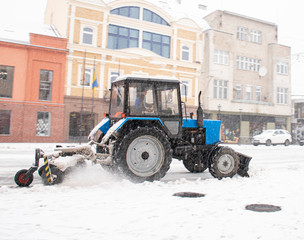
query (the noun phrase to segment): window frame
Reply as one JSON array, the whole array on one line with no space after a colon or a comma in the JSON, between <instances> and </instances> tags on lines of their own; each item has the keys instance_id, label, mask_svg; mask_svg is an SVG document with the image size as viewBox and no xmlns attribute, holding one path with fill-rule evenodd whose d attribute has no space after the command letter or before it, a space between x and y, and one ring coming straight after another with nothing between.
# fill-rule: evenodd
<instances>
[{"instance_id":1,"label":"window frame","mask_svg":"<svg viewBox=\"0 0 304 240\"><path fill-rule=\"evenodd\" d=\"M182 45L181 48L181 60L184 61L190 62L191 60L191 56L190 47L187 45ZM187 59L184 59L184 54L187 54ZM188 49L185 49L186 48Z\"/></svg>"},{"instance_id":2,"label":"window frame","mask_svg":"<svg viewBox=\"0 0 304 240\"><path fill-rule=\"evenodd\" d=\"M110 13L111 14L113 14L121 16L135 19L139 19L140 17L140 7L136 6L121 6L123 7L116 8L111 10ZM133 9L137 9L138 11L138 15L137 17L133 17L131 11ZM128 13L126 15L121 13L121 11L126 8Z\"/></svg>"},{"instance_id":3,"label":"window frame","mask_svg":"<svg viewBox=\"0 0 304 240\"><path fill-rule=\"evenodd\" d=\"M96 46L96 28L92 26L86 25L82 25L81 32L81 43L85 45L94 46ZM87 35L91 35L92 41L91 39L91 43L84 42L84 37L85 33ZM93 32L86 32L85 29L87 29L85 28L93 30L91 31Z\"/></svg>"},{"instance_id":4,"label":"window frame","mask_svg":"<svg viewBox=\"0 0 304 240\"><path fill-rule=\"evenodd\" d=\"M250 34L250 38L251 42L261 44L262 42L262 32L259 30L251 29Z\"/></svg>"},{"instance_id":5,"label":"window frame","mask_svg":"<svg viewBox=\"0 0 304 240\"><path fill-rule=\"evenodd\" d=\"M214 79L213 82L213 98L216 99L227 100L228 98L228 80L216 79Z\"/></svg>"},{"instance_id":6,"label":"window frame","mask_svg":"<svg viewBox=\"0 0 304 240\"><path fill-rule=\"evenodd\" d=\"M36 130L36 136L43 137L49 137L51 134L51 112L38 111L37 114ZM48 115L48 119L47 126L48 124L47 133L45 134L39 134L38 124L42 124L40 123L39 122L39 114L42 114L43 113L44 116L46 113ZM45 115L44 117L43 115L43 121L45 119ZM44 122L43 124L45 124Z\"/></svg>"},{"instance_id":7,"label":"window frame","mask_svg":"<svg viewBox=\"0 0 304 240\"><path fill-rule=\"evenodd\" d=\"M189 97L190 81L191 80L181 80L180 89L181 97Z\"/></svg>"},{"instance_id":8,"label":"window frame","mask_svg":"<svg viewBox=\"0 0 304 240\"><path fill-rule=\"evenodd\" d=\"M145 21L153 23L162 25L166 26L170 26L168 22L166 20L156 13L146 8L143 8L142 15L142 20ZM149 13L151 17L147 17L147 16Z\"/></svg>"},{"instance_id":9,"label":"window frame","mask_svg":"<svg viewBox=\"0 0 304 240\"><path fill-rule=\"evenodd\" d=\"M92 66L86 66L85 69L85 83L86 81L87 74L89 74L89 78L88 83L89 83L88 85L84 85L82 84L83 76L83 65L79 65L79 74L78 87L83 87L87 88L92 86L93 74L93 73L94 70Z\"/></svg>"},{"instance_id":10,"label":"window frame","mask_svg":"<svg viewBox=\"0 0 304 240\"><path fill-rule=\"evenodd\" d=\"M130 28L122 26L111 24L109 24L108 33L108 39L107 48L115 50L120 49L135 48L139 48L140 36L140 32L138 29ZM127 45L126 47L122 46L120 46L120 44L122 41L123 39L123 42L127 40ZM110 28L113 27L113 31L115 30L114 28L117 28L117 33L110 32ZM126 35L121 34L122 31L125 31L123 30L127 30L128 34ZM131 36L133 31L137 33L137 37ZM137 42L136 46L133 46L132 43L133 41L137 41ZM110 43L114 42L113 48L112 46Z\"/></svg>"},{"instance_id":11,"label":"window frame","mask_svg":"<svg viewBox=\"0 0 304 240\"><path fill-rule=\"evenodd\" d=\"M250 101L252 101L252 94L253 96L252 91L252 86L251 85L247 85L245 89L245 100Z\"/></svg>"},{"instance_id":12,"label":"window frame","mask_svg":"<svg viewBox=\"0 0 304 240\"><path fill-rule=\"evenodd\" d=\"M277 104L283 105L287 105L288 103L288 88L278 87L277 88Z\"/></svg>"},{"instance_id":13,"label":"window frame","mask_svg":"<svg viewBox=\"0 0 304 240\"><path fill-rule=\"evenodd\" d=\"M2 72L0 72L1 76L0 81L0 98L10 98L10 100L13 96L13 87L14 79L15 67L13 66L4 65L0 65L0 70L4 70L5 67L5 69L6 73ZM9 93L7 94L6 95L5 89L7 88ZM1 91L4 89L3 94ZM12 74L10 75L9 73L11 72ZM4 87L1 86L3 85ZM3 69L1 69L2 67Z\"/></svg>"},{"instance_id":14,"label":"window frame","mask_svg":"<svg viewBox=\"0 0 304 240\"><path fill-rule=\"evenodd\" d=\"M243 98L243 91L242 84L236 84L235 87L236 92L235 97L236 100L242 100Z\"/></svg>"},{"instance_id":15,"label":"window frame","mask_svg":"<svg viewBox=\"0 0 304 240\"><path fill-rule=\"evenodd\" d=\"M7 109L0 109L0 136L5 136L10 135L11 126L12 116L12 111ZM7 115L8 115L8 117L7 119L3 118ZM6 121L7 123L8 121L8 125L4 125ZM4 130L8 129L7 130L7 131Z\"/></svg>"},{"instance_id":16,"label":"window frame","mask_svg":"<svg viewBox=\"0 0 304 240\"><path fill-rule=\"evenodd\" d=\"M279 61L278 63L277 61L276 67L276 71L278 74L285 75L289 75L289 66L288 62Z\"/></svg>"},{"instance_id":17,"label":"window frame","mask_svg":"<svg viewBox=\"0 0 304 240\"><path fill-rule=\"evenodd\" d=\"M237 29L237 39L241 40L242 41L248 41L249 29L245 27L238 26Z\"/></svg>"},{"instance_id":18,"label":"window frame","mask_svg":"<svg viewBox=\"0 0 304 240\"><path fill-rule=\"evenodd\" d=\"M143 31L142 34L142 48L153 52L156 53L156 54L166 58L170 58L171 54L171 36L161 34L147 31ZM160 53L154 50L159 46ZM150 44L150 48L145 48L147 47L143 46L147 44ZM158 41L154 40L158 37L160 37L160 41ZM168 38L168 43L165 42L164 38ZM148 39L148 35L146 34L150 34L150 39ZM167 47L168 51L169 52L165 52Z\"/></svg>"},{"instance_id":19,"label":"window frame","mask_svg":"<svg viewBox=\"0 0 304 240\"><path fill-rule=\"evenodd\" d=\"M256 86L256 101L261 102L262 100L262 87L260 86Z\"/></svg>"},{"instance_id":20,"label":"window frame","mask_svg":"<svg viewBox=\"0 0 304 240\"><path fill-rule=\"evenodd\" d=\"M40 76L39 87L39 91L38 100L41 101L52 101L52 92L54 75L54 71L52 70L40 69ZM47 99L45 99L41 97L42 93L42 87L43 83L44 85L48 84L50 86L49 89L50 89L49 92ZM42 81L41 75L43 71L45 72L49 72L49 75L51 72L51 77L52 75L51 81Z\"/></svg>"},{"instance_id":21,"label":"window frame","mask_svg":"<svg viewBox=\"0 0 304 240\"><path fill-rule=\"evenodd\" d=\"M225 65L229 65L229 52L224 50L215 49L214 52L214 63L217 64Z\"/></svg>"}]
</instances>

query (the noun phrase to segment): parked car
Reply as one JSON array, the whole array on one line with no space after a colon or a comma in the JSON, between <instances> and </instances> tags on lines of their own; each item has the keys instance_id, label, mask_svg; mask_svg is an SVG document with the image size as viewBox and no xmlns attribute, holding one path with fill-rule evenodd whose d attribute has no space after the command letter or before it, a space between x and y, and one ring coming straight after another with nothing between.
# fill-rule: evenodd
<instances>
[{"instance_id":1,"label":"parked car","mask_svg":"<svg viewBox=\"0 0 304 240\"><path fill-rule=\"evenodd\" d=\"M277 129L273 130L266 130L264 131L260 134L253 137L253 145L256 146L261 145L259 144L264 144L267 146L279 144L283 144L286 146L287 146L291 143L292 139L290 134L288 131L280 129Z\"/></svg>"}]
</instances>

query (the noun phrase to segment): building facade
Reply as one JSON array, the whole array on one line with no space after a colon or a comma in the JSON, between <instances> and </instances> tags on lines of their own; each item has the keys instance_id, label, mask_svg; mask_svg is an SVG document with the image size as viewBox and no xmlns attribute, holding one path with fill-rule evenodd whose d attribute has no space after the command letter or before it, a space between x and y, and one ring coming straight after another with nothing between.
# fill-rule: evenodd
<instances>
[{"instance_id":1,"label":"building facade","mask_svg":"<svg viewBox=\"0 0 304 240\"><path fill-rule=\"evenodd\" d=\"M69 53L67 57L67 66L65 88L65 102L66 106L65 119L65 126L69 126L64 133L67 141L85 140L93 126L104 117L104 113L108 112L109 90L112 81L120 75L133 74L140 75L177 77L183 84L182 90L183 100L187 102L187 108L190 112L197 103L198 87L201 77L201 65L203 58L203 32L208 26L204 20L197 22L190 18L181 15L175 16L170 15L165 9L171 6L166 5L162 7L154 4L149 1L137 1L121 0L117 1L73 0L49 0L46 11L46 23L55 25L61 35L67 37ZM92 82L93 75L97 78L98 86L92 90Z\"/></svg>"},{"instance_id":2,"label":"building facade","mask_svg":"<svg viewBox=\"0 0 304 240\"><path fill-rule=\"evenodd\" d=\"M278 44L278 28L276 24L257 19L225 11L215 11L204 18L212 28L204 32L204 56L202 89L205 94L204 104L205 109L213 115L213 118L221 118L222 122L222 140L229 142L236 142L249 143L252 136L266 129L282 128L290 131L291 121L291 105L290 94L291 90L290 67L290 47Z\"/></svg>"},{"instance_id":3,"label":"building facade","mask_svg":"<svg viewBox=\"0 0 304 240\"><path fill-rule=\"evenodd\" d=\"M44 34L26 33L23 37L17 35L22 31L9 28L0 30L0 142L63 142L64 93L64 85L66 62L66 50L67 44L66 39L57 37L53 28L45 26L42 31Z\"/></svg>"},{"instance_id":4,"label":"building facade","mask_svg":"<svg viewBox=\"0 0 304 240\"><path fill-rule=\"evenodd\" d=\"M275 24L225 11L216 11L201 19L205 14L199 7L189 15L185 11L186 1L128 0L65 0L48 0L45 19L47 24L55 25L62 36L68 38L68 49L66 77L64 90L65 96L64 141L85 140L93 126L100 121L108 110L109 90L112 81L120 75L129 74L176 77L183 83L181 89L183 99L187 104L188 112L195 112L198 101L198 94L201 90L206 117L222 119L222 140L228 142L250 143L251 137L265 129L284 128L290 131L290 117L291 113L290 100L290 47L278 44L278 30ZM97 78L98 86L93 89L91 83Z\"/></svg>"}]
</instances>

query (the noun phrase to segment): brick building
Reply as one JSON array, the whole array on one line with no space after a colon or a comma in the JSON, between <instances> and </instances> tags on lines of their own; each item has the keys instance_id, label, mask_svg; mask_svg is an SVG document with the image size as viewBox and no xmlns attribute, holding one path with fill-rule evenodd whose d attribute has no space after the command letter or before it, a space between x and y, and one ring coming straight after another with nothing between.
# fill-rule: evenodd
<instances>
[{"instance_id":1,"label":"brick building","mask_svg":"<svg viewBox=\"0 0 304 240\"><path fill-rule=\"evenodd\" d=\"M30 33L23 28L18 28L10 26L0 29L0 142L62 142L64 125L63 119L64 113L64 85L66 62L66 53L67 42L65 38L58 37L58 33L50 26L42 26Z\"/></svg>"}]
</instances>

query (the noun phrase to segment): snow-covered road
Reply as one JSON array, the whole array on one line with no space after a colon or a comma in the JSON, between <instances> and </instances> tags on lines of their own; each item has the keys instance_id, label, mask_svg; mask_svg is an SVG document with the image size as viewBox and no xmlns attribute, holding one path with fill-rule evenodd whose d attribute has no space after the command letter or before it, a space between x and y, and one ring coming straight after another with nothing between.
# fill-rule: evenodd
<instances>
[{"instance_id":1,"label":"snow-covered road","mask_svg":"<svg viewBox=\"0 0 304 240\"><path fill-rule=\"evenodd\" d=\"M88 164L87 168L74 172L68 176L62 184L53 186L44 186L36 172L34 180L30 188L20 188L16 186L13 179L15 172L21 169L30 167L34 160L34 151L36 147L40 147L46 151L52 151L54 144L14 144L0 143L0 239L86 239L154 239L183 239L230 239L263 239L268 240L277 239L304 239L304 210L303 206L304 198L304 147L296 146L274 146L270 147L262 146L248 146L230 145L236 150L253 157L249 169L250 178L237 177L220 180L214 179L207 171L200 174L194 174L187 172L180 161L174 160L168 173L160 182L135 184L104 171L100 166ZM254 212L245 210L246 204L262 203L280 206L282 210L278 212L268 213ZM197 192L207 194L202 198L179 198L172 194L184 191Z\"/></svg>"}]
</instances>

